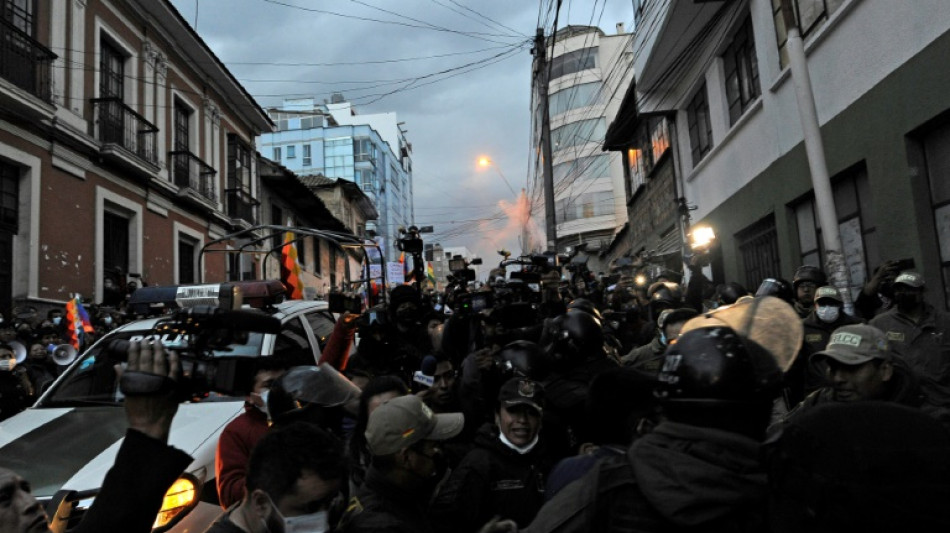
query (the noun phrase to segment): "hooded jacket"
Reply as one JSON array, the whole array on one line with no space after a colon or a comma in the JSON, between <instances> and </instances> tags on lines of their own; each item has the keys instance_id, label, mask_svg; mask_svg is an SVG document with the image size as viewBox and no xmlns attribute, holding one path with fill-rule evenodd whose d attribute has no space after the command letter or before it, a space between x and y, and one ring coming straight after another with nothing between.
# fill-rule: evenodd
<instances>
[{"instance_id":1,"label":"hooded jacket","mask_svg":"<svg viewBox=\"0 0 950 533\"><path fill-rule=\"evenodd\" d=\"M767 506L766 475L758 460L759 443L751 438L725 431L664 421L652 433L637 440L624 456L603 461L583 478L562 490L539 511L537 518L524 532L669 532L682 531L727 532L765 531L765 510Z\"/></svg>"},{"instance_id":2,"label":"hooded jacket","mask_svg":"<svg viewBox=\"0 0 950 533\"><path fill-rule=\"evenodd\" d=\"M500 441L498 428L487 423L479 431L475 438L475 447L452 473L433 503L430 512L436 531L455 532L476 531L495 515L516 521L520 527L526 526L533 518L544 502L545 477L552 464L548 458L541 441L527 454L519 454Z\"/></svg>"}]
</instances>

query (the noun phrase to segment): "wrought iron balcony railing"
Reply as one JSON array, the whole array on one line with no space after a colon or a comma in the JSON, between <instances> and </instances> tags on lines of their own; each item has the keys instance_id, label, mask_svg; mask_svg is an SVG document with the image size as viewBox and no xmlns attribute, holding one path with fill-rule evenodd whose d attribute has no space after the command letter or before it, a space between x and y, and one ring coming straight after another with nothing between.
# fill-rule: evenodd
<instances>
[{"instance_id":1,"label":"wrought iron balcony railing","mask_svg":"<svg viewBox=\"0 0 950 533\"><path fill-rule=\"evenodd\" d=\"M156 140L158 128L152 124L116 97L91 99L98 124L97 139L102 143L118 145L154 165L158 164L156 149Z\"/></svg>"},{"instance_id":2,"label":"wrought iron balcony railing","mask_svg":"<svg viewBox=\"0 0 950 533\"><path fill-rule=\"evenodd\" d=\"M213 168L189 151L180 150L169 152L169 167L172 173L173 182L180 187L186 187L192 189L205 198L213 202L217 200L214 185L214 179L216 172Z\"/></svg>"},{"instance_id":3,"label":"wrought iron balcony railing","mask_svg":"<svg viewBox=\"0 0 950 533\"><path fill-rule=\"evenodd\" d=\"M58 56L41 44L28 34L5 19L0 19L0 76L28 92L48 103L52 103L51 63Z\"/></svg>"}]
</instances>

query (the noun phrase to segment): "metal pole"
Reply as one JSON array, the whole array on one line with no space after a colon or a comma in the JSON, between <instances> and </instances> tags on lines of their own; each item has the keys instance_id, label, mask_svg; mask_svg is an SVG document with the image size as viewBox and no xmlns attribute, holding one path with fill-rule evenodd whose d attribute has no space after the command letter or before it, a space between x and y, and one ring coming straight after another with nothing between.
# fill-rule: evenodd
<instances>
[{"instance_id":1,"label":"metal pole","mask_svg":"<svg viewBox=\"0 0 950 533\"><path fill-rule=\"evenodd\" d=\"M534 51L535 55L535 78L538 82L539 98L542 108L541 141L544 193L546 234L548 251L557 251L557 244L552 156L548 90L548 71L545 42L543 29L539 28L536 35ZM556 36L552 34L552 41Z\"/></svg>"},{"instance_id":2,"label":"metal pole","mask_svg":"<svg viewBox=\"0 0 950 533\"><path fill-rule=\"evenodd\" d=\"M786 49L788 53L791 76L795 89L805 146L815 197L815 206L822 231L825 259L824 269L832 284L840 290L847 311L851 313L853 306L850 291L850 273L842 247L835 204L826 162L815 102L802 39L790 0L782 0L782 6L787 35Z\"/></svg>"}]
</instances>

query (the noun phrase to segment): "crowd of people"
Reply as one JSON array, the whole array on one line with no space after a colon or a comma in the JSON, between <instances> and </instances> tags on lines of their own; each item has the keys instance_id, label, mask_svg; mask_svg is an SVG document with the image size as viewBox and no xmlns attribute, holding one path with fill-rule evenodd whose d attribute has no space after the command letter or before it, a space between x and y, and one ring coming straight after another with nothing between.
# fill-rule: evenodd
<instances>
[{"instance_id":1,"label":"crowd of people","mask_svg":"<svg viewBox=\"0 0 950 533\"><path fill-rule=\"evenodd\" d=\"M384 532L819 531L950 531L950 366L950 316L926 302L924 277L889 261L876 270L852 303L814 265L798 268L790 281L768 277L753 293L737 283L711 284L696 266L684 287L672 273L643 284L626 275L610 281L542 275L540 292L499 272L476 292L463 285L443 294L426 294L409 285L395 287L384 305L340 317L316 366L297 366L280 355L261 359L241 415L225 428L218 443L215 478L223 516L209 529L211 533L301 531ZM129 384L150 371L139 360L165 358L161 344L133 344L123 386L167 401L144 426L161 447L174 411L166 399L167 386L143 390ZM166 384L174 381L173 364L161 374ZM4 480L14 475L0 470L0 495Z\"/></svg>"}]
</instances>

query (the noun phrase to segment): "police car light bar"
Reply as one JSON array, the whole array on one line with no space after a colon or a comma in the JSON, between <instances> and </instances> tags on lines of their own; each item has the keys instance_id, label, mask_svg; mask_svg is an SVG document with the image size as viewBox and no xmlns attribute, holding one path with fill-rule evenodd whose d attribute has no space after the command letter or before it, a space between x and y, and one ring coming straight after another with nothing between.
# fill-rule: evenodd
<instances>
[{"instance_id":1,"label":"police car light bar","mask_svg":"<svg viewBox=\"0 0 950 533\"><path fill-rule=\"evenodd\" d=\"M131 313L147 316L165 314L173 310L204 305L230 310L240 309L245 303L254 308L261 308L283 302L286 292L283 284L277 280L268 280L264 281L245 281L195 285L171 286L152 286L139 288L130 296L129 309Z\"/></svg>"}]
</instances>

